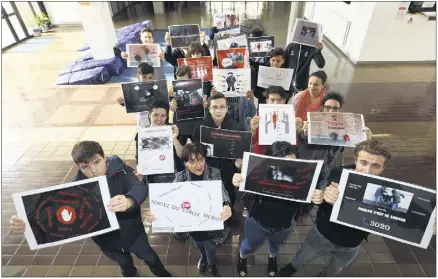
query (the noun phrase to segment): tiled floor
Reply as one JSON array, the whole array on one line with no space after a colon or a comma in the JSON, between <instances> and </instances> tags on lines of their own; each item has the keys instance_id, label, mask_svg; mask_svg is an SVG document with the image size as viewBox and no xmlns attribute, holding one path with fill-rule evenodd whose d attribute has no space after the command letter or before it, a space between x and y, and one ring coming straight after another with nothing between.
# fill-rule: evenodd
<instances>
[{"instance_id":1,"label":"tiled floor","mask_svg":"<svg viewBox=\"0 0 438 279\"><path fill-rule=\"evenodd\" d=\"M15 212L11 195L16 192L58 184L71 179L76 170L69 154L74 143L79 140L97 140L102 143L106 154L117 154L132 165L135 151L133 139L135 132L135 117L124 113L114 100L122 93L118 84L86 86L54 86L58 72L69 62L80 56L76 50L86 41L82 28L57 28L44 36L57 38L35 53L3 53L2 82L2 276L49 276L53 277L76 276L120 276L120 271L114 263L102 255L90 239L53 248L30 251L22 234L10 232L9 219ZM330 88L341 92L346 98L345 111L363 113L367 126L374 132L374 137L389 144L394 156L383 175L432 188L436 188L436 68L434 64L391 64L354 66L326 41L323 53L327 61L325 69L328 75ZM428 250L419 249L375 236L371 236L354 263L342 272L341 276L436 276L436 241L434 236ZM171 273L177 276L197 276L196 265L199 254L193 244L180 244L167 234L151 234L148 239ZM235 276L236 253L242 238L242 229L237 229L218 251L219 268L222 276ZM300 224L281 251L280 263L284 264L290 261L309 231L311 224ZM249 261L250 265L249 276L267 276L267 253L265 243ZM327 259L327 255L323 254L298 273L303 276L313 276L318 274ZM269 6L275 12L265 14L271 17L280 14L276 20L282 22L274 32L286 33L288 13ZM184 19L180 17L169 18L157 16L154 23L157 28L166 28L170 21L174 24L182 23ZM151 276L149 268L136 259L136 264L141 267L141 276ZM351 162L352 150L347 150L345 155L347 163ZM268 33L273 31L272 22L266 22Z\"/></svg>"}]
</instances>

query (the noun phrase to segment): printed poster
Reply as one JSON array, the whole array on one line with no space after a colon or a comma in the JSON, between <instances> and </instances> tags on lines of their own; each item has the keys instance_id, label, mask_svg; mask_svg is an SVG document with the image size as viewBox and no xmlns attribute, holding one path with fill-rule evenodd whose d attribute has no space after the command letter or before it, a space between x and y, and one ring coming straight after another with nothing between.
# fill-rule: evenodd
<instances>
[{"instance_id":1,"label":"printed poster","mask_svg":"<svg viewBox=\"0 0 438 279\"><path fill-rule=\"evenodd\" d=\"M161 67L161 61L159 56L161 52L160 46L157 44L145 44L147 45L139 44L127 44L127 51L128 55L127 64L128 67L137 67L141 62L145 62L155 67Z\"/></svg>"},{"instance_id":2,"label":"printed poster","mask_svg":"<svg viewBox=\"0 0 438 279\"><path fill-rule=\"evenodd\" d=\"M333 208L330 221L350 227L392 239L396 241L427 249L433 234L433 226L436 219L436 191L428 188L395 180L377 176L365 174L345 169L342 173L341 179L339 185L339 197Z\"/></svg>"},{"instance_id":3,"label":"printed poster","mask_svg":"<svg viewBox=\"0 0 438 279\"><path fill-rule=\"evenodd\" d=\"M200 142L207 147L207 157L223 158L228 159L242 159L244 152L249 152L251 147L252 137L252 133L245 131L237 131L213 128L204 126L201 125L200 134Z\"/></svg>"},{"instance_id":4,"label":"printed poster","mask_svg":"<svg viewBox=\"0 0 438 279\"><path fill-rule=\"evenodd\" d=\"M287 104L281 105L283 104L259 104L259 114L260 118L259 125L259 145L270 145L277 141L285 141L289 142L293 145L296 145L296 133L295 114L293 106Z\"/></svg>"},{"instance_id":5,"label":"printed poster","mask_svg":"<svg viewBox=\"0 0 438 279\"><path fill-rule=\"evenodd\" d=\"M196 181L184 182L162 183L153 183L149 185L149 191L150 207L151 213L158 219L152 222L152 232L180 232L203 231L211 231L224 229L224 223L220 219L220 215L223 209L222 184L220 180L214 181Z\"/></svg>"},{"instance_id":6,"label":"printed poster","mask_svg":"<svg viewBox=\"0 0 438 279\"><path fill-rule=\"evenodd\" d=\"M204 81L202 82L211 81L213 80L212 73L213 66L212 57L210 56L203 56L205 57L191 58L181 58L177 59L178 66L186 65L191 67L192 77L194 79L200 78Z\"/></svg>"},{"instance_id":7,"label":"printed poster","mask_svg":"<svg viewBox=\"0 0 438 279\"><path fill-rule=\"evenodd\" d=\"M363 115L359 114L351 113L327 112L307 112L307 118L309 122L308 127L308 144L340 146L353 147L367 139L365 131L364 132L365 127Z\"/></svg>"},{"instance_id":8,"label":"printed poster","mask_svg":"<svg viewBox=\"0 0 438 279\"><path fill-rule=\"evenodd\" d=\"M172 128L169 124L165 126L144 128L138 128L138 161L137 172L143 175L174 173L173 139Z\"/></svg>"},{"instance_id":9,"label":"printed poster","mask_svg":"<svg viewBox=\"0 0 438 279\"><path fill-rule=\"evenodd\" d=\"M221 50L217 50L216 54L218 66L219 69L230 69L243 68L247 68L248 64L247 49L245 48L232 48L234 49Z\"/></svg>"},{"instance_id":10,"label":"printed poster","mask_svg":"<svg viewBox=\"0 0 438 279\"><path fill-rule=\"evenodd\" d=\"M262 37L252 37L248 38L249 57L254 58L263 58L267 56L269 51L273 48L274 48L274 36L264 36Z\"/></svg>"},{"instance_id":11,"label":"printed poster","mask_svg":"<svg viewBox=\"0 0 438 279\"><path fill-rule=\"evenodd\" d=\"M258 78L257 82L257 86L264 88L267 88L272 85L277 86L282 86L285 90L289 90L291 86L292 77L293 75L294 69L282 68L276 68L263 66L259 66Z\"/></svg>"},{"instance_id":12,"label":"printed poster","mask_svg":"<svg viewBox=\"0 0 438 279\"><path fill-rule=\"evenodd\" d=\"M315 47L317 43L322 41L323 35L322 29L322 25L315 22L308 21L301 19L296 19L296 21L292 33L292 38L291 42L304 45Z\"/></svg>"},{"instance_id":13,"label":"printed poster","mask_svg":"<svg viewBox=\"0 0 438 279\"><path fill-rule=\"evenodd\" d=\"M203 94L202 79L192 79L190 80L180 80L172 81L174 93L174 97L177 103L176 115L177 121L193 119L198 118L202 119L204 117Z\"/></svg>"},{"instance_id":14,"label":"printed poster","mask_svg":"<svg viewBox=\"0 0 438 279\"><path fill-rule=\"evenodd\" d=\"M168 95L167 84L166 80L160 80L158 81L153 81L148 83L144 82L140 82L126 83L121 85L125 102L125 106L127 113L133 113L149 111L154 101L159 100L164 101L168 103Z\"/></svg>"},{"instance_id":15,"label":"printed poster","mask_svg":"<svg viewBox=\"0 0 438 279\"><path fill-rule=\"evenodd\" d=\"M226 50L232 48L246 48L247 46L247 39L246 35L239 35L241 36L228 37L230 38L219 40L217 42L217 49L220 50Z\"/></svg>"},{"instance_id":16,"label":"printed poster","mask_svg":"<svg viewBox=\"0 0 438 279\"><path fill-rule=\"evenodd\" d=\"M322 167L323 161L317 160L304 160L274 157L246 152L244 154L241 175L246 178L240 185L240 191L253 193L266 196L287 200L306 203L310 203L314 191L316 187L319 175Z\"/></svg>"},{"instance_id":17,"label":"printed poster","mask_svg":"<svg viewBox=\"0 0 438 279\"><path fill-rule=\"evenodd\" d=\"M224 14L214 14L214 16L213 21L214 21L213 25L217 27L219 33L226 32L224 33L235 34L239 34L240 32L240 20L239 15L236 15L232 13L226 13Z\"/></svg>"},{"instance_id":18,"label":"printed poster","mask_svg":"<svg viewBox=\"0 0 438 279\"><path fill-rule=\"evenodd\" d=\"M168 27L171 40L171 44L172 48L186 48L191 44L189 43L194 42L196 41L200 42L200 29L198 24L190 24L186 25L173 25Z\"/></svg>"},{"instance_id":19,"label":"printed poster","mask_svg":"<svg viewBox=\"0 0 438 279\"><path fill-rule=\"evenodd\" d=\"M213 85L217 91L223 93L227 97L237 97L246 96L247 92L251 89L251 68L244 68L242 69L213 69Z\"/></svg>"},{"instance_id":20,"label":"printed poster","mask_svg":"<svg viewBox=\"0 0 438 279\"><path fill-rule=\"evenodd\" d=\"M107 233L119 229L119 225L115 213L110 212L107 207L110 197L106 176L98 177L39 189L16 193L12 195L18 218L23 220L27 229L24 234L31 250L56 246Z\"/></svg>"}]
</instances>

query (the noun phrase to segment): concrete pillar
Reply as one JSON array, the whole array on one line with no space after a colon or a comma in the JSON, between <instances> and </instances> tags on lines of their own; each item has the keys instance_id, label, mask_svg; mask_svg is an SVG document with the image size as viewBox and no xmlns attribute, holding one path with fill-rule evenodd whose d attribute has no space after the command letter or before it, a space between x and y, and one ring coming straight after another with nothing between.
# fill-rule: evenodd
<instances>
[{"instance_id":1,"label":"concrete pillar","mask_svg":"<svg viewBox=\"0 0 438 279\"><path fill-rule=\"evenodd\" d=\"M110 9L107 2L88 2L88 5L80 5L79 11L82 19L82 24L85 32L86 40L90 47L94 59L106 59L114 57L114 52L113 47L118 43L112 19Z\"/></svg>"},{"instance_id":2,"label":"concrete pillar","mask_svg":"<svg viewBox=\"0 0 438 279\"><path fill-rule=\"evenodd\" d=\"M162 1L153 1L153 5L154 13L157 14L164 14L165 9L164 6L164 2Z\"/></svg>"}]
</instances>

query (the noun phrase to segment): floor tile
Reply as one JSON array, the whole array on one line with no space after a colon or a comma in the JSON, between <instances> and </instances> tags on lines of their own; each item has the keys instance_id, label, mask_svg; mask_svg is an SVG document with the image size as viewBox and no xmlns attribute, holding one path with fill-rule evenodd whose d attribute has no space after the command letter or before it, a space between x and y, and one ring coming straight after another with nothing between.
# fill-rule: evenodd
<instances>
[{"instance_id":1,"label":"floor tile","mask_svg":"<svg viewBox=\"0 0 438 279\"><path fill-rule=\"evenodd\" d=\"M171 273L173 277L185 277L186 275L186 271L187 267L185 266L184 266L166 265L166 269L167 269L169 273Z\"/></svg>"},{"instance_id":2,"label":"floor tile","mask_svg":"<svg viewBox=\"0 0 438 279\"><path fill-rule=\"evenodd\" d=\"M2 271L2 276L5 277L21 277L24 273L27 268L27 266L6 266Z\"/></svg>"},{"instance_id":3,"label":"floor tile","mask_svg":"<svg viewBox=\"0 0 438 279\"><path fill-rule=\"evenodd\" d=\"M92 276L97 277L112 277L116 274L117 268L117 266L97 266L95 268ZM142 273L141 276L144 276Z\"/></svg>"},{"instance_id":4,"label":"floor tile","mask_svg":"<svg viewBox=\"0 0 438 279\"><path fill-rule=\"evenodd\" d=\"M72 267L71 265L55 266L53 264L53 267L52 265L47 273L46 277L66 277L70 274Z\"/></svg>"},{"instance_id":5,"label":"floor tile","mask_svg":"<svg viewBox=\"0 0 438 279\"><path fill-rule=\"evenodd\" d=\"M396 277L401 276L399 272L396 264L378 264L374 263L373 266L375 270L375 274L378 276L391 277Z\"/></svg>"},{"instance_id":6,"label":"floor tile","mask_svg":"<svg viewBox=\"0 0 438 279\"><path fill-rule=\"evenodd\" d=\"M373 253L369 252L368 254L372 263L395 263L395 262L391 254L389 253Z\"/></svg>"},{"instance_id":7,"label":"floor tile","mask_svg":"<svg viewBox=\"0 0 438 279\"><path fill-rule=\"evenodd\" d=\"M87 277L92 276L95 267L93 266L87 266L79 265L75 265L72 269L69 275L71 277Z\"/></svg>"},{"instance_id":8,"label":"floor tile","mask_svg":"<svg viewBox=\"0 0 438 279\"><path fill-rule=\"evenodd\" d=\"M29 266L23 275L23 277L45 277L50 266L46 266L40 265L42 266Z\"/></svg>"},{"instance_id":9,"label":"floor tile","mask_svg":"<svg viewBox=\"0 0 438 279\"><path fill-rule=\"evenodd\" d=\"M397 264L398 267L402 276L405 277L424 277L426 276L421 267L419 264Z\"/></svg>"},{"instance_id":10,"label":"floor tile","mask_svg":"<svg viewBox=\"0 0 438 279\"><path fill-rule=\"evenodd\" d=\"M436 277L436 263L422 263L420 264L423 270L427 277Z\"/></svg>"}]
</instances>

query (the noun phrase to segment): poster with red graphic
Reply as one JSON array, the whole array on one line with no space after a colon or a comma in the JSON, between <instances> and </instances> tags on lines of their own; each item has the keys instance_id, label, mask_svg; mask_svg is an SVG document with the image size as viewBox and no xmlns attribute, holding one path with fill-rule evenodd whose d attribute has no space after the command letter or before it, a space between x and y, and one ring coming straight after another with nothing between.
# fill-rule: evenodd
<instances>
[{"instance_id":1,"label":"poster with red graphic","mask_svg":"<svg viewBox=\"0 0 438 279\"><path fill-rule=\"evenodd\" d=\"M241 175L246 179L240 184L239 191L248 192L280 199L307 203L311 203L311 198L316 187L319 175L323 164L323 160L303 160L287 158L282 158L256 154L245 152L243 157L242 170Z\"/></svg>"},{"instance_id":2,"label":"poster with red graphic","mask_svg":"<svg viewBox=\"0 0 438 279\"><path fill-rule=\"evenodd\" d=\"M27 229L24 234L31 250L39 249L63 244L103 234L119 229L119 225L115 213L110 212L107 208L110 197L106 176L83 180L50 187L13 194L13 199L18 217L24 221Z\"/></svg>"},{"instance_id":3,"label":"poster with red graphic","mask_svg":"<svg viewBox=\"0 0 438 279\"><path fill-rule=\"evenodd\" d=\"M260 118L259 123L259 145L270 145L277 141L286 141L292 144L292 145L296 145L296 128L294 107L290 105L286 104L259 104L259 114Z\"/></svg>"},{"instance_id":4,"label":"poster with red graphic","mask_svg":"<svg viewBox=\"0 0 438 279\"><path fill-rule=\"evenodd\" d=\"M220 69L230 69L247 68L249 67L248 63L248 53L246 48L233 48L231 49L221 50L217 50L216 53L217 61L219 70Z\"/></svg>"},{"instance_id":5,"label":"poster with red graphic","mask_svg":"<svg viewBox=\"0 0 438 279\"><path fill-rule=\"evenodd\" d=\"M177 60L178 66L186 65L191 67L192 77L194 79L201 78L203 82L210 81L214 80L213 79L212 68L213 68L212 57L210 56L203 56L205 57L191 58L180 58Z\"/></svg>"}]
</instances>

